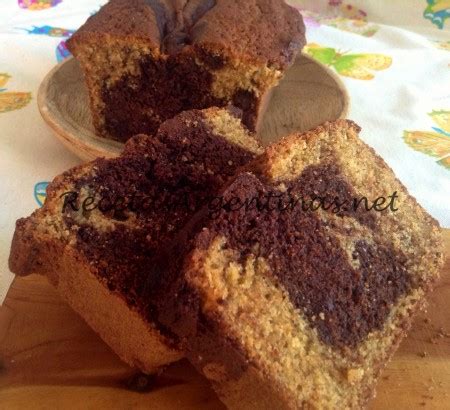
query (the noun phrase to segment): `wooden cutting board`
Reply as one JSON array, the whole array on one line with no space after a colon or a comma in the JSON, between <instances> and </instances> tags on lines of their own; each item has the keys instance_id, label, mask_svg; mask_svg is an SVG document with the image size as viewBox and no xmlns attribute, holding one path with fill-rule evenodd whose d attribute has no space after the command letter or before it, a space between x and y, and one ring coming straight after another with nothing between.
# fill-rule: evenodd
<instances>
[{"instance_id":1,"label":"wooden cutting board","mask_svg":"<svg viewBox=\"0 0 450 410\"><path fill-rule=\"evenodd\" d=\"M122 363L83 321L61 299L42 277L35 276L16 278L0 311L0 409L133 409L137 408L158 409L224 409L204 378L196 373L186 361L182 361L167 368L160 376L152 378L140 375ZM428 311L419 315L410 333L382 375L377 389L378 395L371 405L371 409L450 409L450 230L444 230L447 258L440 282L430 298Z\"/></svg>"}]
</instances>

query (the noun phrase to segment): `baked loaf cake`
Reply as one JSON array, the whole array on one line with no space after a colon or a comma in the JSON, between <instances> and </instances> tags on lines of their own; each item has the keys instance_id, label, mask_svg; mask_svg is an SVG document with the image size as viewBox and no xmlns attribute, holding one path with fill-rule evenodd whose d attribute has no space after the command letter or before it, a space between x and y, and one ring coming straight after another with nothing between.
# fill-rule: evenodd
<instances>
[{"instance_id":1,"label":"baked loaf cake","mask_svg":"<svg viewBox=\"0 0 450 410\"><path fill-rule=\"evenodd\" d=\"M18 221L11 249L10 269L17 274L24 275L35 273L45 275L67 301L124 361L148 373L155 371L158 367L179 359L181 355L174 343L158 331L149 316L142 315L147 311L147 302L140 297L146 286L157 287L160 277L148 275L152 258L161 251L209 195L214 195L230 175L260 152L258 143L233 114L225 109L210 108L206 110L185 112L163 124L154 138L140 135L130 140L119 158L109 160L101 159L72 169L59 176L49 185L44 206L29 217Z\"/></svg>"},{"instance_id":2,"label":"baked loaf cake","mask_svg":"<svg viewBox=\"0 0 450 410\"><path fill-rule=\"evenodd\" d=\"M415 201L379 156L358 138L359 127L350 121L338 120L301 135L292 135L272 146L244 172L240 172L219 196L222 200L205 210L189 229L199 233L193 241L186 240L191 250L184 262L181 276L176 269L168 276L173 283L170 294L160 301L159 320L179 337L192 363L211 381L224 403L231 409L362 408L373 395L377 377L409 328L414 314L424 303L424 298L437 278L442 261L442 242L438 224Z\"/></svg>"},{"instance_id":3,"label":"baked loaf cake","mask_svg":"<svg viewBox=\"0 0 450 410\"><path fill-rule=\"evenodd\" d=\"M185 110L232 104L244 110L243 121L253 131L257 124L257 118L270 89L276 85L305 43L305 28L300 14L281 0L112 0L95 15L91 17L67 42L69 48L81 65L89 91L93 122L98 134L103 137L123 141L139 133L154 133L162 122Z\"/></svg>"}]
</instances>

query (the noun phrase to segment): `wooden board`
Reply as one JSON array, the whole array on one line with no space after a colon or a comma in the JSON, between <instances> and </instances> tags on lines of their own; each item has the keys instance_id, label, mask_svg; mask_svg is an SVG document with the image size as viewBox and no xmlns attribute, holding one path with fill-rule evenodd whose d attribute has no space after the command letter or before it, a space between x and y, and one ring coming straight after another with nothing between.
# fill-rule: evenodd
<instances>
[{"instance_id":1,"label":"wooden board","mask_svg":"<svg viewBox=\"0 0 450 410\"><path fill-rule=\"evenodd\" d=\"M342 82L334 72L308 56L300 55L272 94L258 134L265 145L293 131L306 131L324 122L346 117L348 111L349 97ZM76 60L72 58L61 63L48 73L39 89L37 101L42 116L59 140L71 151L83 160L91 160L99 156L108 157L117 156L123 148L123 144L97 137L93 128L89 110L88 95L80 68Z\"/></svg>"},{"instance_id":2,"label":"wooden board","mask_svg":"<svg viewBox=\"0 0 450 410\"><path fill-rule=\"evenodd\" d=\"M0 408L9 409L104 409L224 409L204 378L197 374L185 360L169 367L159 376L152 379L135 373L120 361L96 335L59 297L43 278L36 276L16 278L0 311ZM450 409L450 230L444 230L447 259L440 282L430 299L428 311L419 315L409 335L404 341L392 361L384 371L380 380L377 399L370 405L373 410L390 409Z\"/></svg>"}]
</instances>

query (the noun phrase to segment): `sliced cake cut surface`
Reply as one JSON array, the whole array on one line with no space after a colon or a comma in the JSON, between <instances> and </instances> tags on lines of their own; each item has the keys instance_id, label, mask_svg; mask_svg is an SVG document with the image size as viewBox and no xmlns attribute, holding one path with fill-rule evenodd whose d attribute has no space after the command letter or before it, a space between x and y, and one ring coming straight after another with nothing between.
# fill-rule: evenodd
<instances>
[{"instance_id":1,"label":"sliced cake cut surface","mask_svg":"<svg viewBox=\"0 0 450 410\"><path fill-rule=\"evenodd\" d=\"M437 278L442 261L442 242L438 224L415 201L381 158L358 138L359 128L350 121L338 120L301 135L292 135L269 147L265 153L238 174L189 228L188 238L197 233L194 240L186 239L187 258L171 274L170 295L160 302L159 320L180 338L190 360L212 382L220 397L229 408L287 408L361 408L373 397L377 377L409 328L414 314L425 302L425 296Z\"/></svg>"},{"instance_id":2,"label":"sliced cake cut surface","mask_svg":"<svg viewBox=\"0 0 450 410\"><path fill-rule=\"evenodd\" d=\"M58 177L49 185L44 206L29 217L18 221L10 255L10 267L15 274L25 275L34 273L46 275L69 303L124 361L146 372L150 372L181 357L175 342L171 341L156 328L147 309L147 301L141 297L144 290L159 286L160 276L149 273L153 258L172 241L174 236L209 196L214 195L236 169L255 157L261 150L257 142L231 110L211 108L203 111L188 111L162 124L155 136L138 135L128 142L122 155L115 159L99 159L68 171Z\"/></svg>"},{"instance_id":3,"label":"sliced cake cut surface","mask_svg":"<svg viewBox=\"0 0 450 410\"><path fill-rule=\"evenodd\" d=\"M99 136L124 141L137 133L154 133L162 122L185 110L227 105L231 103L244 111L243 121L250 128L255 130L259 114L263 109L270 89L276 85L305 43L305 28L300 14L281 0L248 0L244 2L237 0L112 0L95 15L89 18L68 42L68 47L80 63L89 92L94 125Z\"/></svg>"}]
</instances>

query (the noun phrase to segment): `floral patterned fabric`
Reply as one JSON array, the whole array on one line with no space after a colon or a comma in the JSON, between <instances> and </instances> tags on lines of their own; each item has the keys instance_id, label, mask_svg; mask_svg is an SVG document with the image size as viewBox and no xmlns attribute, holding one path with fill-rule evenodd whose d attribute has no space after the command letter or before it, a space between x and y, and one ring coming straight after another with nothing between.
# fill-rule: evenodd
<instances>
[{"instance_id":1,"label":"floral patterned fabric","mask_svg":"<svg viewBox=\"0 0 450 410\"><path fill-rule=\"evenodd\" d=\"M363 127L361 137L382 156L421 204L446 227L450 227L450 0L288 0L303 14L307 27L307 45L304 52L334 70L343 80L351 97L350 117ZM56 140L39 115L36 102L37 90L46 73L58 62L70 56L64 43L81 24L105 2L97 0L5 0L0 2L0 273L0 302L4 297L12 278L7 266L10 244L16 219L29 214L44 202L47 183L57 174L81 162Z\"/></svg>"}]
</instances>

